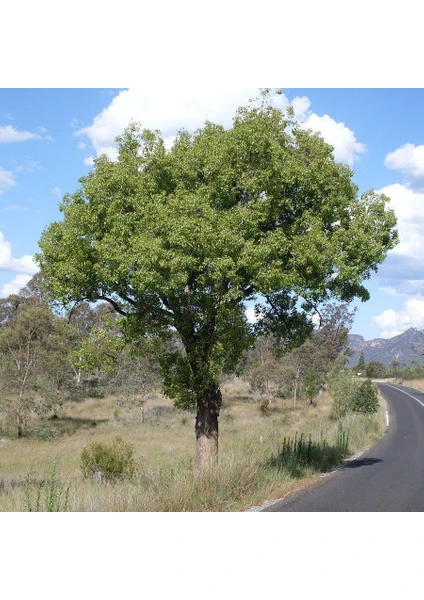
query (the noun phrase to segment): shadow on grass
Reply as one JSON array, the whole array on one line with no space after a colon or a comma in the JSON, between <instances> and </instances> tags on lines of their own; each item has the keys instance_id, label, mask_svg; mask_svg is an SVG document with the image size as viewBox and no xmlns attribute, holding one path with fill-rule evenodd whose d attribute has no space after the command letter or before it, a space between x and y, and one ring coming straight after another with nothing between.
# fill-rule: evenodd
<instances>
[{"instance_id":1,"label":"shadow on grass","mask_svg":"<svg viewBox=\"0 0 424 600\"><path fill-rule=\"evenodd\" d=\"M347 435L338 435L334 445L330 445L324 439L318 442L311 439L305 440L303 436L297 437L297 434L294 439L288 438L284 438L283 443L279 450L268 459L266 463L266 467L286 471L292 478L299 478L303 477L307 469L311 469L316 472L324 472L339 465L348 454L348 442Z\"/></svg>"},{"instance_id":2,"label":"shadow on grass","mask_svg":"<svg viewBox=\"0 0 424 600\"><path fill-rule=\"evenodd\" d=\"M54 415L41 423L40 426L29 429L25 432L25 437L34 437L41 440L51 440L58 437L67 435L69 436L81 429L91 429L109 421L108 419L90 419L71 417L59 417Z\"/></svg>"}]
</instances>

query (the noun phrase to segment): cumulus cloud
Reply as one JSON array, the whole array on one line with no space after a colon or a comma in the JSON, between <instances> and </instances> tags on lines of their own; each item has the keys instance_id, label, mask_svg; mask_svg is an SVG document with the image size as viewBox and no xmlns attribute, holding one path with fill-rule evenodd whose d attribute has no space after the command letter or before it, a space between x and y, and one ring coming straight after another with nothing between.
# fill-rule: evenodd
<instances>
[{"instance_id":1,"label":"cumulus cloud","mask_svg":"<svg viewBox=\"0 0 424 600\"><path fill-rule=\"evenodd\" d=\"M379 315L373 317L373 320L381 330L381 338L389 338L398 335L411 327L422 329L424 328L424 297L420 296L416 296L405 301L402 309L398 311L392 309L386 310Z\"/></svg>"},{"instance_id":2,"label":"cumulus cloud","mask_svg":"<svg viewBox=\"0 0 424 600\"><path fill-rule=\"evenodd\" d=\"M62 191L60 187L56 186L50 191L54 194L60 198L62 198Z\"/></svg>"},{"instance_id":3,"label":"cumulus cloud","mask_svg":"<svg viewBox=\"0 0 424 600\"><path fill-rule=\"evenodd\" d=\"M30 140L37 139L41 139L41 136L38 134L32 133L28 131L20 131L16 129L10 125L0 126L0 143L10 143Z\"/></svg>"},{"instance_id":4,"label":"cumulus cloud","mask_svg":"<svg viewBox=\"0 0 424 600\"><path fill-rule=\"evenodd\" d=\"M168 147L179 130L183 128L191 132L204 125L206 120L220 123L226 127L231 126L233 117L238 107L246 104L250 99L258 96L258 88L251 87L231 89L225 86L219 87L213 86L203 87L194 83L193 86L141 89L132 89L121 91L101 113L95 117L91 125L78 130L75 135L89 137L97 155L105 153L112 159L116 158L115 138L122 133L131 120L139 121L144 128L160 129ZM276 106L285 107L290 103L282 93L274 98ZM299 101L299 107L303 104Z\"/></svg>"},{"instance_id":5,"label":"cumulus cloud","mask_svg":"<svg viewBox=\"0 0 424 600\"><path fill-rule=\"evenodd\" d=\"M4 193L8 188L16 185L16 182L14 177L13 172L4 170L1 166L0 168L0 195Z\"/></svg>"},{"instance_id":6,"label":"cumulus cloud","mask_svg":"<svg viewBox=\"0 0 424 600\"><path fill-rule=\"evenodd\" d=\"M399 244L389 253L393 256L398 256L418 260L421 264L424 253L424 193L419 193L401 184L392 184L381 189L380 192L388 196L391 200L390 207L393 208L397 218L397 226L399 233Z\"/></svg>"},{"instance_id":7,"label":"cumulus cloud","mask_svg":"<svg viewBox=\"0 0 424 600\"><path fill-rule=\"evenodd\" d=\"M132 89L121 91L103 111L95 117L91 125L78 130L75 135L88 137L97 154L105 153L113 160L117 156L115 138L120 135L131 120L140 121L143 127L161 130L167 149L171 146L177 132L183 128L191 132L202 126L206 120L220 123L226 127L231 127L233 117L238 107L247 104L250 99L258 96L259 89L252 87L230 89L226 87L202 87L197 84L191 87L171 88ZM338 123L327 115L319 116L310 111L311 101L305 96L295 98L290 102L284 94L274 96L273 103L283 109L291 104L298 120L303 122L304 127L320 133L328 144L333 146L336 160L352 165L366 149L365 145L357 141L354 132L343 123Z\"/></svg>"},{"instance_id":8,"label":"cumulus cloud","mask_svg":"<svg viewBox=\"0 0 424 600\"><path fill-rule=\"evenodd\" d=\"M12 255L12 251L11 244L5 239L4 234L0 231L0 270L15 272L23 274L32 275L37 272L37 268L32 256L28 255L25 255L20 258L14 258Z\"/></svg>"},{"instance_id":9,"label":"cumulus cloud","mask_svg":"<svg viewBox=\"0 0 424 600\"><path fill-rule=\"evenodd\" d=\"M387 154L384 162L385 166L391 169L400 171L403 173L407 187L415 190L424 193L424 145L415 146L415 144L407 143L396 150Z\"/></svg>"},{"instance_id":10,"label":"cumulus cloud","mask_svg":"<svg viewBox=\"0 0 424 600\"><path fill-rule=\"evenodd\" d=\"M3 285L0 291L0 297L7 297L13 294L18 294L21 289L26 286L30 279L31 279L32 275L20 274L15 276L12 281Z\"/></svg>"},{"instance_id":11,"label":"cumulus cloud","mask_svg":"<svg viewBox=\"0 0 424 600\"><path fill-rule=\"evenodd\" d=\"M351 168L355 161L359 159L362 153L366 152L367 148L365 144L358 142L353 131L346 126L343 122L338 122L327 115L319 116L313 113L308 115L302 126L313 131L320 133L326 142L334 147L333 155L338 162L348 164Z\"/></svg>"}]
</instances>

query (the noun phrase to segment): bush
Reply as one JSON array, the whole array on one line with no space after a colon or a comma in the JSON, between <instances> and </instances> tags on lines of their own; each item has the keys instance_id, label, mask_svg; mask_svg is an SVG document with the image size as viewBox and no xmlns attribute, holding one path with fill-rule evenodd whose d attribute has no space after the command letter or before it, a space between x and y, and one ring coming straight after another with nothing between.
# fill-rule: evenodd
<instances>
[{"instance_id":1,"label":"bush","mask_svg":"<svg viewBox=\"0 0 424 600\"><path fill-rule=\"evenodd\" d=\"M269 399L265 399L260 403L259 408L260 414L265 417L269 416L270 412L270 403Z\"/></svg>"},{"instance_id":2,"label":"bush","mask_svg":"<svg viewBox=\"0 0 424 600\"><path fill-rule=\"evenodd\" d=\"M87 478L92 477L99 473L101 478L108 480L119 478L135 476L136 470L136 462L133 456L134 450L132 445L125 442L119 435L110 445L100 442L93 442L81 451L81 468L83 476Z\"/></svg>"},{"instance_id":3,"label":"bush","mask_svg":"<svg viewBox=\"0 0 424 600\"><path fill-rule=\"evenodd\" d=\"M348 412L352 410L353 402L360 386L359 382L353 374L353 373L346 371L343 367L336 363L332 370L328 373L328 382L330 394L333 398L333 403L331 412L331 416L334 420L338 420L344 417Z\"/></svg>"},{"instance_id":4,"label":"bush","mask_svg":"<svg viewBox=\"0 0 424 600\"><path fill-rule=\"evenodd\" d=\"M370 379L368 379L359 385L351 401L351 411L364 414L372 414L377 412L379 404L377 389Z\"/></svg>"}]
</instances>

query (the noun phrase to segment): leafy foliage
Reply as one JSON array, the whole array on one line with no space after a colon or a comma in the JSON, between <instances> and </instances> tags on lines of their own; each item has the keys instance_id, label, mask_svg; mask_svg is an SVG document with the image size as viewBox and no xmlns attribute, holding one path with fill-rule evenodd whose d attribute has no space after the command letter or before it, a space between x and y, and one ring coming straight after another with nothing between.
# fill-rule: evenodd
<instances>
[{"instance_id":1,"label":"leafy foliage","mask_svg":"<svg viewBox=\"0 0 424 600\"><path fill-rule=\"evenodd\" d=\"M234 370L243 352L252 344L255 335L274 335L285 350L301 344L313 330L311 317L319 305L335 298L347 303L357 297L364 301L370 296L363 285L397 241L394 212L387 209L387 197L371 191L359 197L349 167L335 162L331 148L319 136L296 125L292 112L276 109L267 89L258 100L238 110L230 128L208 122L192 135L182 129L168 151L159 131L142 130L134 123L119 137L117 161L103 155L94 160L94 170L80 180L81 186L73 195L66 195L60 207L64 220L51 224L42 234L37 260L54 296L64 303L104 300L127 319L126 333L130 338L170 340L176 334L181 348L160 355L165 391L182 408L198 408L204 421L196 421L196 433L216 431L220 399L219 382L221 374ZM259 320L255 329L248 324L244 312L246 301L257 301L260 296L267 304L258 310Z\"/></svg>"},{"instance_id":2,"label":"leafy foliage","mask_svg":"<svg viewBox=\"0 0 424 600\"><path fill-rule=\"evenodd\" d=\"M372 414L377 412L379 404L378 399L378 395L376 387L371 381L370 378L360 383L351 401L351 411L363 414Z\"/></svg>"},{"instance_id":3,"label":"leafy foliage","mask_svg":"<svg viewBox=\"0 0 424 600\"><path fill-rule=\"evenodd\" d=\"M109 480L125 477L132 477L136 472L136 462L134 456L134 450L131 444L127 443L118 435L111 444L107 444L100 442L93 442L81 451L81 470L84 477L91 477L100 472L102 478Z\"/></svg>"}]
</instances>

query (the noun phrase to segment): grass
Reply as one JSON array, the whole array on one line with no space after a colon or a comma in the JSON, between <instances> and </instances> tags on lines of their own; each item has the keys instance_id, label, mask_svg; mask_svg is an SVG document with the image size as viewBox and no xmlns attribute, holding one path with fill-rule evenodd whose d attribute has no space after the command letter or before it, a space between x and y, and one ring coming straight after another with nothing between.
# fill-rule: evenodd
<instances>
[{"instance_id":1,"label":"grass","mask_svg":"<svg viewBox=\"0 0 424 600\"><path fill-rule=\"evenodd\" d=\"M422 392L424 392L424 379L414 379L410 380L401 378L403 379L395 379L393 380L395 384L398 384L403 385L407 387L411 387L416 389Z\"/></svg>"},{"instance_id":2,"label":"grass","mask_svg":"<svg viewBox=\"0 0 424 600\"><path fill-rule=\"evenodd\" d=\"M251 396L244 381L235 379L223 386L224 403L220 421L219 466L199 474L194 471L194 414L175 409L170 401L157 393L146 404L144 424L140 422L139 410L117 409L114 398L91 399L78 403L67 403L58 419L46 422L53 434L48 438L0 439L0 511L25 511L29 494L35 507L38 481L28 482L28 473L41 473L46 485L52 478L47 475L55 463L54 488L66 495L66 508L70 511L240 511L269 499L282 497L314 481L322 471L337 465L347 454L356 454L378 440L385 430L385 406L381 406L379 414L373 417L350 414L340 423L330 419L331 399L325 392L315 406L302 402L293 407L292 402L270 397L270 416L261 416L259 399ZM135 477L122 481L95 481L83 478L80 466L81 450L92 442L112 443L118 435L133 446L138 469ZM46 423L38 423L37 427L42 430Z\"/></svg>"}]
</instances>

